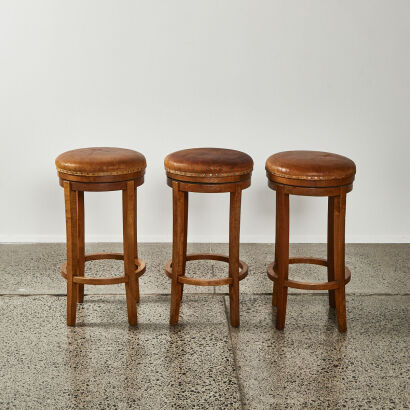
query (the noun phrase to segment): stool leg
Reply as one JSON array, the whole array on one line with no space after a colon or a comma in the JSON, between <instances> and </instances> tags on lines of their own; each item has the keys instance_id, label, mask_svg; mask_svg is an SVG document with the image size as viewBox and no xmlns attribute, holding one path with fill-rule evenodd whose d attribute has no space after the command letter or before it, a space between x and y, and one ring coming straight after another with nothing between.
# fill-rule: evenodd
<instances>
[{"instance_id":1,"label":"stool leg","mask_svg":"<svg viewBox=\"0 0 410 410\"><path fill-rule=\"evenodd\" d=\"M134 231L133 236L135 237L134 254L134 258L137 259L138 257L138 248L137 227L137 191L136 189L135 206L135 221L132 226ZM135 285L135 295L136 303L139 303L140 299L139 280L139 278L136 278Z\"/></svg>"},{"instance_id":2,"label":"stool leg","mask_svg":"<svg viewBox=\"0 0 410 410\"><path fill-rule=\"evenodd\" d=\"M84 276L85 266L85 242L84 219L84 191L76 191L77 197L77 212L78 224L77 222L78 230L78 276ZM83 304L84 296L84 284L78 284L78 302Z\"/></svg>"},{"instance_id":3,"label":"stool leg","mask_svg":"<svg viewBox=\"0 0 410 410\"><path fill-rule=\"evenodd\" d=\"M327 265L328 281L335 281L334 270L334 244L333 246L334 240L334 211L335 197L328 197L328 219L327 242L327 259L328 267ZM336 307L335 298L335 290L328 290L329 301L329 305L334 308Z\"/></svg>"},{"instance_id":4,"label":"stool leg","mask_svg":"<svg viewBox=\"0 0 410 410\"><path fill-rule=\"evenodd\" d=\"M65 181L64 184L65 208L66 218L66 242L67 262L67 326L75 326L76 320L76 309L78 289L78 285L73 282L73 277L78 275L79 271L78 266L78 231L77 208L77 193L73 190L70 182Z\"/></svg>"},{"instance_id":5,"label":"stool leg","mask_svg":"<svg viewBox=\"0 0 410 410\"><path fill-rule=\"evenodd\" d=\"M185 197L184 200L184 213L183 232L184 236L183 237L183 256L182 271L181 275L185 276L186 266L187 245L187 241L188 219L188 202L189 194L188 192L184 192ZM185 284L181 284L181 286L180 290L181 294L180 299L182 300L184 285Z\"/></svg>"},{"instance_id":6,"label":"stool leg","mask_svg":"<svg viewBox=\"0 0 410 410\"><path fill-rule=\"evenodd\" d=\"M333 226L334 228L332 240L333 254L333 265L334 279L339 282L339 287L334 291L338 328L340 332L344 332L347 330L346 317L345 283L344 279L345 273L345 222L346 200L346 193L333 198Z\"/></svg>"},{"instance_id":7,"label":"stool leg","mask_svg":"<svg viewBox=\"0 0 410 410\"><path fill-rule=\"evenodd\" d=\"M124 249L124 270L128 280L125 284L128 319L129 324L133 326L137 324L137 308L136 304L137 286L137 280L135 275L136 265L135 267L136 247L136 187L134 181L127 181L127 188L123 190L123 235L124 241L123 245Z\"/></svg>"},{"instance_id":8,"label":"stool leg","mask_svg":"<svg viewBox=\"0 0 410 410\"><path fill-rule=\"evenodd\" d=\"M276 270L277 266L277 259L279 255L278 242L277 238L279 237L279 228L280 224L279 219L279 215L277 211L276 212L276 216L275 237L275 256L274 267ZM273 306L277 306L278 292L278 286L276 282L274 280L273 284L272 303ZM277 208L279 206L276 206L276 210ZM277 196L276 194L276 198L277 200Z\"/></svg>"},{"instance_id":9,"label":"stool leg","mask_svg":"<svg viewBox=\"0 0 410 410\"><path fill-rule=\"evenodd\" d=\"M172 258L172 271L171 294L170 319L170 324L178 324L180 307L182 295L182 284L178 282L178 276L183 275L186 261L186 232L185 223L187 210L188 196L188 192L180 191L178 182L172 181L173 195L173 235Z\"/></svg>"},{"instance_id":10,"label":"stool leg","mask_svg":"<svg viewBox=\"0 0 410 410\"><path fill-rule=\"evenodd\" d=\"M283 188L278 187L276 194L276 252L275 259L278 271L278 279L276 285L277 290L276 303L277 309L276 328L279 330L283 330L285 325L286 309L288 288L286 287L284 283L288 278L289 256L289 194L284 193Z\"/></svg>"},{"instance_id":11,"label":"stool leg","mask_svg":"<svg viewBox=\"0 0 410 410\"><path fill-rule=\"evenodd\" d=\"M241 204L241 197L242 191L236 187L235 191L230 193L230 209L229 232L229 275L232 279L232 283L229 287L230 309L230 322L233 327L238 327L240 323L239 308L239 258L240 236L240 226Z\"/></svg>"}]
</instances>

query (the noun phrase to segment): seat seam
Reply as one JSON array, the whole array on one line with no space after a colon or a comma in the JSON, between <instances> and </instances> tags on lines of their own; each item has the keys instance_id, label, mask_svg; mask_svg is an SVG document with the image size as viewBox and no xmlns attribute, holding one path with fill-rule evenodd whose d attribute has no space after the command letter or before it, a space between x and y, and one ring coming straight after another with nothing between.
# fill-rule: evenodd
<instances>
[{"instance_id":1,"label":"seat seam","mask_svg":"<svg viewBox=\"0 0 410 410\"><path fill-rule=\"evenodd\" d=\"M280 177L285 178L292 179L313 180L327 180L342 179L354 176L354 174L348 174L340 176L305 176L307 175L300 176L296 176L288 174L283 174L275 172L272 172L267 169L265 170L271 175Z\"/></svg>"},{"instance_id":2,"label":"seat seam","mask_svg":"<svg viewBox=\"0 0 410 410\"><path fill-rule=\"evenodd\" d=\"M219 172L211 173L189 172L173 170L166 167L165 168L166 172L167 172L178 175L188 176L209 177L220 177L233 176L244 175L252 172L252 170L253 169L244 171L223 173Z\"/></svg>"},{"instance_id":3,"label":"seat seam","mask_svg":"<svg viewBox=\"0 0 410 410\"><path fill-rule=\"evenodd\" d=\"M147 167L124 170L101 172L87 172L77 171L67 170L60 168L57 167L57 171L61 173L72 175L83 176L103 176L118 175L129 174L145 170L145 168Z\"/></svg>"}]
</instances>

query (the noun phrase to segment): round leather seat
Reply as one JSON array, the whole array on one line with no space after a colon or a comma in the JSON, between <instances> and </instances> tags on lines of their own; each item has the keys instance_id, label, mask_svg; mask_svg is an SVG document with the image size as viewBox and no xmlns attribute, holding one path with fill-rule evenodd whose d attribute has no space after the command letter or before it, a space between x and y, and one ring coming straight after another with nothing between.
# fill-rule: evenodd
<instances>
[{"instance_id":1,"label":"round leather seat","mask_svg":"<svg viewBox=\"0 0 410 410\"><path fill-rule=\"evenodd\" d=\"M294 186L315 187L333 187L351 184L355 178L356 168L355 163L347 157L331 153L316 151L286 151L272 155L267 159L265 168L269 179L276 183Z\"/></svg>"},{"instance_id":2,"label":"round leather seat","mask_svg":"<svg viewBox=\"0 0 410 410\"><path fill-rule=\"evenodd\" d=\"M253 168L253 160L249 155L240 151L218 148L195 148L178 151L170 154L165 158L164 163L168 178L184 181L211 183L221 183L238 181L249 178Z\"/></svg>"},{"instance_id":3,"label":"round leather seat","mask_svg":"<svg viewBox=\"0 0 410 410\"><path fill-rule=\"evenodd\" d=\"M134 179L144 175L146 166L146 159L141 153L128 149L104 147L95 147L93 148L85 148L68 151L58 156L55 161L59 177L64 180L87 182L111 182L124 181Z\"/></svg>"}]
</instances>

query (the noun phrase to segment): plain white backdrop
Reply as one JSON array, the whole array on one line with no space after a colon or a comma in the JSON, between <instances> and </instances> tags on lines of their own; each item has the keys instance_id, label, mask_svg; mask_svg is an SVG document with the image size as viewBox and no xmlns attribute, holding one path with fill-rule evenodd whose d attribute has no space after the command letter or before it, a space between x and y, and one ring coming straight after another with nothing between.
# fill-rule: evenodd
<instances>
[{"instance_id":1,"label":"plain white backdrop","mask_svg":"<svg viewBox=\"0 0 410 410\"><path fill-rule=\"evenodd\" d=\"M301 149L323 150L346 155L356 162L358 171L353 191L348 196L346 242L410 242L409 156L410 152L410 2L406 0L180 0L0 0L0 238L0 242L65 241L65 229L63 192L58 183L53 160L60 153L69 149L91 146L115 146L136 149L146 156L148 164L145 183L138 191L138 228L140 241L170 241L172 232L171 190L166 184L162 160L167 153L188 147L213 146L243 150L253 157L255 164L252 186L243 192L241 242L270 242L274 241L275 193L268 189L263 164L269 155L282 150ZM228 194L198 195L190 196L189 241L226 241L228 230ZM86 194L86 241L122 240L121 197L119 192ZM326 199L291 197L291 240L295 242L320 242L326 239Z\"/></svg>"}]
</instances>

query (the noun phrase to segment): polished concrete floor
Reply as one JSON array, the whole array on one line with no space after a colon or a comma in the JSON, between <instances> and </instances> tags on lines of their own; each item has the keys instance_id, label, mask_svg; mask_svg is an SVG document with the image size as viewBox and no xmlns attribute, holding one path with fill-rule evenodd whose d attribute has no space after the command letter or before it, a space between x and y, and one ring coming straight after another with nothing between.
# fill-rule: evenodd
<instances>
[{"instance_id":1,"label":"polished concrete floor","mask_svg":"<svg viewBox=\"0 0 410 410\"><path fill-rule=\"evenodd\" d=\"M273 246L266 244L242 244L240 257L250 265L249 275L241 284L241 327L235 330L229 326L229 301L226 295L227 288L186 287L179 326L169 327L169 280L163 275L163 265L171 252L171 244L140 244L140 256L147 261L147 271L141 280L141 299L138 312L139 326L131 329L127 323L123 286L86 287L86 300L78 309L78 326L68 329L65 324L65 283L58 273L65 256L64 244L2 245L0 250L0 408L76 409L81 408L116 409L233 408L256 409L283 408L410 408L410 319L410 244L354 244L346 246L346 259L353 277L347 288L348 333L342 335L336 330L334 310L329 309L326 294L293 292L289 296L286 329L281 332L274 328L275 309L271 305L272 284L266 276L266 267L273 257ZM220 277L226 274L226 267L221 262L189 262L187 274L209 277ZM122 264L117 261L87 262L86 275L122 275ZM301 279L320 280L327 276L323 267L300 265L291 268L291 276ZM326 256L326 247L322 244L291 245L291 255ZM189 247L191 252L226 252L226 245L195 244ZM121 244L89 244L87 252L120 251Z\"/></svg>"}]
</instances>

